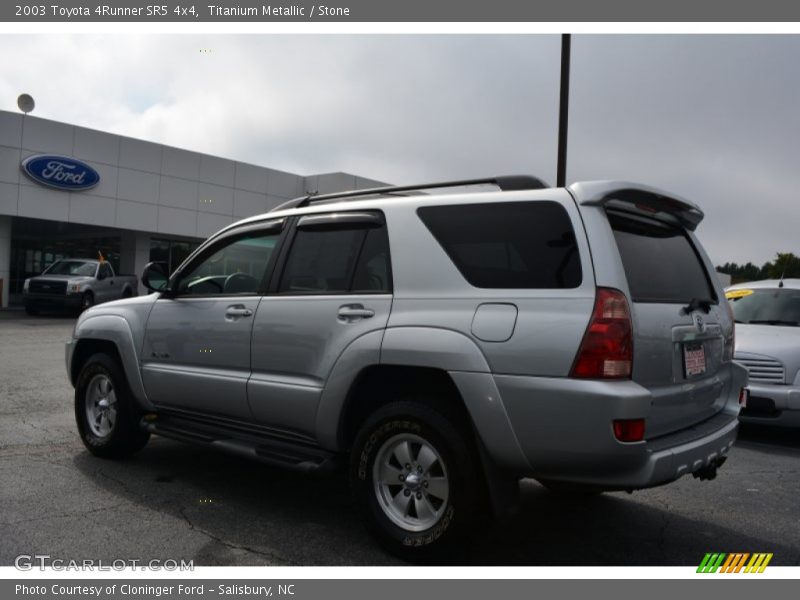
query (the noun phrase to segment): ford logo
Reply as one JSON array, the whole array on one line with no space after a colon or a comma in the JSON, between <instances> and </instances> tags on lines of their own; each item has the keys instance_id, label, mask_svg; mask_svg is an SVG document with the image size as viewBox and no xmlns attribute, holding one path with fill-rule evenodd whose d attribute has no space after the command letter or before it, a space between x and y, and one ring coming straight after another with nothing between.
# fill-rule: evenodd
<instances>
[{"instance_id":1,"label":"ford logo","mask_svg":"<svg viewBox=\"0 0 800 600\"><path fill-rule=\"evenodd\" d=\"M54 155L33 155L22 161L21 168L26 175L36 182L46 186L62 190L79 191L94 187L101 180L98 172L86 163L72 158Z\"/></svg>"}]
</instances>

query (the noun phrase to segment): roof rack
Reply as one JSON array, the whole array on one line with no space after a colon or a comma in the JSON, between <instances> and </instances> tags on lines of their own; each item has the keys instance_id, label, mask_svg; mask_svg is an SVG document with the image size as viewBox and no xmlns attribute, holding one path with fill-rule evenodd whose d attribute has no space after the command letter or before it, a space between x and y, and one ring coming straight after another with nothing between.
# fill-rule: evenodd
<instances>
[{"instance_id":1,"label":"roof rack","mask_svg":"<svg viewBox=\"0 0 800 600\"><path fill-rule=\"evenodd\" d=\"M510 175L478 179L460 180L401 186L388 186L318 195L310 194L283 203L268 212L308 206L313 203L326 201L341 198L346 199L372 195L381 195L429 189L483 185L495 185L503 191L511 191L545 189L549 187L545 182L536 177L528 175Z\"/></svg>"}]
</instances>

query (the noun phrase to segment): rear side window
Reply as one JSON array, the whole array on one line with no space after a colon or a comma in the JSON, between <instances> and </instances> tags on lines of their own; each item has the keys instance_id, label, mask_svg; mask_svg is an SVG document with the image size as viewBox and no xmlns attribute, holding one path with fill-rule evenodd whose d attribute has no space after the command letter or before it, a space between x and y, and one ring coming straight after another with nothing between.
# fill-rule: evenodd
<instances>
[{"instance_id":1,"label":"rear side window","mask_svg":"<svg viewBox=\"0 0 800 600\"><path fill-rule=\"evenodd\" d=\"M553 201L536 201L423 207L418 209L418 215L468 282L477 288L576 288L582 283L582 270L574 232L569 216L563 206Z\"/></svg>"},{"instance_id":2,"label":"rear side window","mask_svg":"<svg viewBox=\"0 0 800 600\"><path fill-rule=\"evenodd\" d=\"M279 286L279 292L295 294L387 293L391 291L389 247L386 227L368 229L364 228L314 231L298 230Z\"/></svg>"},{"instance_id":3,"label":"rear side window","mask_svg":"<svg viewBox=\"0 0 800 600\"><path fill-rule=\"evenodd\" d=\"M619 250L633 301L647 303L689 303L693 298L716 301L716 296L700 258L690 239L682 229L650 219L625 216L609 211L608 216Z\"/></svg>"}]
</instances>

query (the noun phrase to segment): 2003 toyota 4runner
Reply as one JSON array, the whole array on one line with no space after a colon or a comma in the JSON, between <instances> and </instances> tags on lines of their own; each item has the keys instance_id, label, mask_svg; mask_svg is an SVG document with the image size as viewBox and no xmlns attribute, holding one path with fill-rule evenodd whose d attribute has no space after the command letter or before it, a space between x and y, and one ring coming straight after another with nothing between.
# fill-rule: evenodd
<instances>
[{"instance_id":1,"label":"2003 toyota 4runner","mask_svg":"<svg viewBox=\"0 0 800 600\"><path fill-rule=\"evenodd\" d=\"M75 416L84 445L96 456L121 457L142 449L151 434L204 444L270 463L307 471L325 469L346 458L354 496L370 528L389 549L410 558L430 556L471 532L486 510L511 503L520 478L534 477L552 490L631 490L664 484L690 473L701 479L713 478L735 439L740 405L746 398L746 370L733 362L734 324L712 266L692 232L704 216L695 204L634 183L595 182L550 189L533 177L515 176L304 197L231 225L208 239L169 278L158 264L147 265L142 280L153 294L97 306L83 313L66 348L67 369L75 390ZM501 191L463 192L467 185L495 183ZM421 191L458 186L459 193L430 194Z\"/></svg>"}]
</instances>

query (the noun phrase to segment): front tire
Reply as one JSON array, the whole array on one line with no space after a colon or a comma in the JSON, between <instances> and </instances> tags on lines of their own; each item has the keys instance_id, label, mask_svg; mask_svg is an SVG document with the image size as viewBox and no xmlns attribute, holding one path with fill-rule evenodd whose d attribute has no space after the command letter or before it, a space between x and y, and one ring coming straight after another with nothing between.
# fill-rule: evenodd
<instances>
[{"instance_id":1,"label":"front tire","mask_svg":"<svg viewBox=\"0 0 800 600\"><path fill-rule=\"evenodd\" d=\"M484 482L476 451L472 451L469 439L472 434L438 411L418 402L395 402L381 408L367 419L356 438L351 456L350 478L354 498L366 520L367 526L385 548L404 559L414 561L443 560L450 562L457 558L457 545L476 533L478 517L483 507Z\"/></svg>"},{"instance_id":2,"label":"front tire","mask_svg":"<svg viewBox=\"0 0 800 600\"><path fill-rule=\"evenodd\" d=\"M76 385L74 405L76 422L82 441L87 449L94 455L105 458L123 458L131 455L143 448L149 438L149 433L142 430L139 426L139 411L131 394L121 368L115 359L105 354L95 354L88 359L81 371Z\"/></svg>"},{"instance_id":3,"label":"front tire","mask_svg":"<svg viewBox=\"0 0 800 600\"><path fill-rule=\"evenodd\" d=\"M80 313L90 308L94 305L94 296L92 292L85 292L82 297L81 300Z\"/></svg>"}]
</instances>

